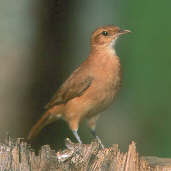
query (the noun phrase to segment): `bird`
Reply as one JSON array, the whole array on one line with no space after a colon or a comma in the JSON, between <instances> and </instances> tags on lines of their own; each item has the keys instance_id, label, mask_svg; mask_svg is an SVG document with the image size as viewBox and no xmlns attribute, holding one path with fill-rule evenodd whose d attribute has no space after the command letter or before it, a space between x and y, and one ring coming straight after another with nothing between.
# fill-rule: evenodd
<instances>
[{"instance_id":1,"label":"bird","mask_svg":"<svg viewBox=\"0 0 171 171\"><path fill-rule=\"evenodd\" d=\"M79 125L82 120L87 120L87 124L90 129L90 131L100 144L103 149L104 146L100 139L96 134L95 127L96 129L96 122L100 115L100 112L104 111L109 105L111 105L120 89L121 85L122 77L122 72L121 68L120 59L117 55L115 49L115 44L117 40L121 35L132 32L129 30L123 30L119 27L114 25L107 25L99 27L92 33L90 41L90 52L88 56L83 63L81 63L79 67L75 69L72 73L60 87L50 101L45 107L45 112L38 122L33 126L29 134L27 139L31 140L36 137L41 130L47 125L59 119L64 119L68 123L69 127L73 133L78 143L82 144L78 131Z\"/></svg>"}]
</instances>

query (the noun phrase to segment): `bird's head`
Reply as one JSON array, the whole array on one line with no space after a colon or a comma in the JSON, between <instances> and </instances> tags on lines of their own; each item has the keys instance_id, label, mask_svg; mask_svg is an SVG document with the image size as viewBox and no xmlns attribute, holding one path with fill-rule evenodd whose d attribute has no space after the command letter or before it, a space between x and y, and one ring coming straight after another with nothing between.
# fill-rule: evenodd
<instances>
[{"instance_id":1,"label":"bird's head","mask_svg":"<svg viewBox=\"0 0 171 171\"><path fill-rule=\"evenodd\" d=\"M105 26L97 28L92 34L91 39L91 45L97 47L113 47L117 38L121 35L123 34L130 33L130 31L128 30L121 30L118 26L108 25L110 26Z\"/></svg>"}]
</instances>

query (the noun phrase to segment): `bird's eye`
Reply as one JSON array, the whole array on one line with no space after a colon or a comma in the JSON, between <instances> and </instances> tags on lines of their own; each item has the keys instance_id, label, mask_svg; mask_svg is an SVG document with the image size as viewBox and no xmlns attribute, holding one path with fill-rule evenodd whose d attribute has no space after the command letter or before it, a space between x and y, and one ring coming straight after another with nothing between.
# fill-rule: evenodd
<instances>
[{"instance_id":1,"label":"bird's eye","mask_svg":"<svg viewBox=\"0 0 171 171\"><path fill-rule=\"evenodd\" d=\"M108 33L107 31L103 31L102 33L105 37L106 35L107 37Z\"/></svg>"}]
</instances>

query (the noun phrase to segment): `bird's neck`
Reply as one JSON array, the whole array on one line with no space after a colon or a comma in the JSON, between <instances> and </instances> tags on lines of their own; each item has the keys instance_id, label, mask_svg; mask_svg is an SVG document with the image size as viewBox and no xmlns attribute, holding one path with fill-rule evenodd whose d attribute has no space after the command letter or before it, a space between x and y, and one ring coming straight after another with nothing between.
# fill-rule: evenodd
<instances>
[{"instance_id":1,"label":"bird's neck","mask_svg":"<svg viewBox=\"0 0 171 171\"><path fill-rule=\"evenodd\" d=\"M113 59L117 57L117 55L115 49L111 46L99 46L101 47L92 46L90 53L89 58L96 58L96 59L101 61L101 60L105 59L108 60L112 59L110 60L115 60Z\"/></svg>"},{"instance_id":2,"label":"bird's neck","mask_svg":"<svg viewBox=\"0 0 171 171\"><path fill-rule=\"evenodd\" d=\"M120 68L121 68L120 64L120 60L118 56L116 54L114 49L112 48L105 48L101 49L97 48L98 49L91 49L91 52L87 60L86 61L87 65L89 69L89 72L93 75L94 73L98 74L98 78L100 79L102 74L106 73L106 75L111 76L113 77L110 79L117 77L119 74L120 76ZM106 77L106 79L110 78L111 77Z\"/></svg>"},{"instance_id":3,"label":"bird's neck","mask_svg":"<svg viewBox=\"0 0 171 171\"><path fill-rule=\"evenodd\" d=\"M89 66L93 68L98 68L104 70L104 69L107 70L119 69L120 65L120 60L118 56L116 54L114 49L112 48L114 47L105 47L101 48L97 47L99 48L92 48L89 55L88 59L86 60Z\"/></svg>"}]
</instances>

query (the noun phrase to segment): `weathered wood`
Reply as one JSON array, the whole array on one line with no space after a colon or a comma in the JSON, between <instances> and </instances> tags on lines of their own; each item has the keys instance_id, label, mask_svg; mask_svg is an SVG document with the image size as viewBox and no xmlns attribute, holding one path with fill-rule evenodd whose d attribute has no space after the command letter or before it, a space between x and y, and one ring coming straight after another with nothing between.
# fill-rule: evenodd
<instances>
[{"instance_id":1,"label":"weathered wood","mask_svg":"<svg viewBox=\"0 0 171 171\"><path fill-rule=\"evenodd\" d=\"M97 142L92 142L91 144L85 145L86 144L81 145L72 143L68 138L66 141L66 145L67 149L63 151L58 151L57 153L48 146L50 145L45 145L40 149L39 155L35 155L35 153L28 144L20 139L15 140L10 138L7 142L0 144L0 171L171 171L171 159L154 157L140 157L136 151L136 147L134 142L130 143L127 153L123 153L119 151L118 145L114 145L109 148L101 149Z\"/></svg>"}]
</instances>

